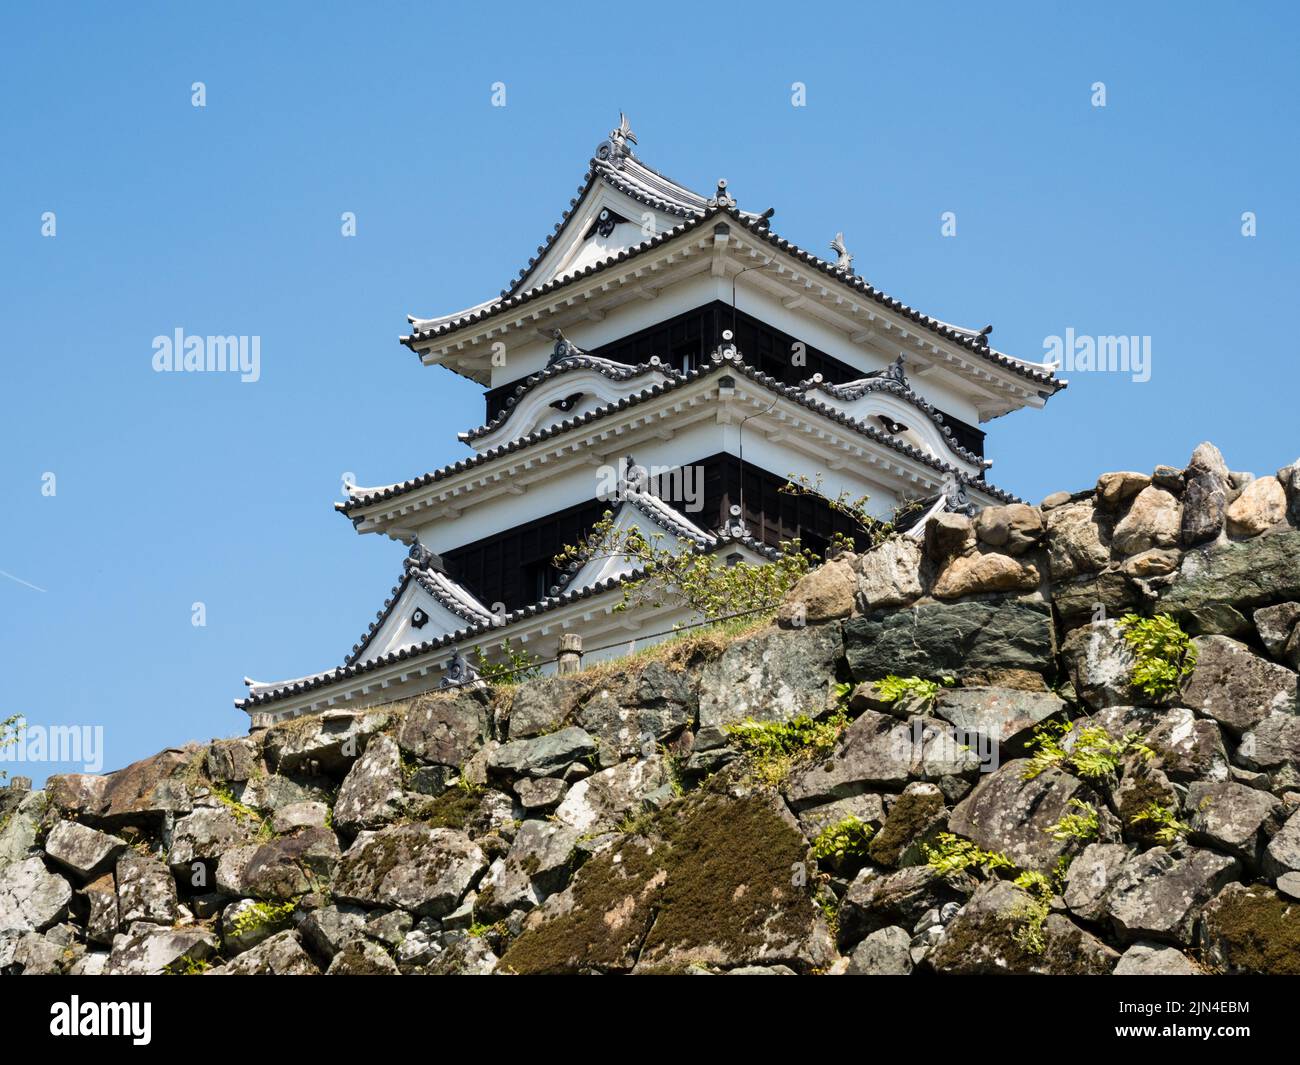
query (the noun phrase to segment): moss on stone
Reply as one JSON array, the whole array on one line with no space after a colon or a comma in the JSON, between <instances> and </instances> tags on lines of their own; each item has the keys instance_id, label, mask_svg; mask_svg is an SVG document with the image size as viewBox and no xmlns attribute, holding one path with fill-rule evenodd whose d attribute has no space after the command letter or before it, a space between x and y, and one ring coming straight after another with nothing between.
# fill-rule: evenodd
<instances>
[{"instance_id":1,"label":"moss on stone","mask_svg":"<svg viewBox=\"0 0 1300 1065\"><path fill-rule=\"evenodd\" d=\"M668 805L642 828L646 835L631 836L588 861L563 897L554 900L503 956L503 967L523 974L672 968L693 961L728 964L763 958L798 963L792 955L809 934L816 912L807 890L792 885L793 870L807 858L807 844L764 794L755 793L738 799L696 792Z\"/></svg>"},{"instance_id":2,"label":"moss on stone","mask_svg":"<svg viewBox=\"0 0 1300 1065\"><path fill-rule=\"evenodd\" d=\"M450 828L464 832L481 805L481 794L475 789L459 787L452 787L420 809L420 820L432 827Z\"/></svg>"},{"instance_id":3,"label":"moss on stone","mask_svg":"<svg viewBox=\"0 0 1300 1065\"><path fill-rule=\"evenodd\" d=\"M904 794L895 801L878 834L873 838L869 847L869 855L875 862L892 867L897 866L906 851L919 836L932 826L945 807L943 796L939 793L924 793L920 794Z\"/></svg>"},{"instance_id":4,"label":"moss on stone","mask_svg":"<svg viewBox=\"0 0 1300 1065\"><path fill-rule=\"evenodd\" d=\"M1231 972L1270 975L1300 975L1300 902L1287 899L1266 888L1228 890L1217 898L1205 915L1204 939L1215 963Z\"/></svg>"}]
</instances>

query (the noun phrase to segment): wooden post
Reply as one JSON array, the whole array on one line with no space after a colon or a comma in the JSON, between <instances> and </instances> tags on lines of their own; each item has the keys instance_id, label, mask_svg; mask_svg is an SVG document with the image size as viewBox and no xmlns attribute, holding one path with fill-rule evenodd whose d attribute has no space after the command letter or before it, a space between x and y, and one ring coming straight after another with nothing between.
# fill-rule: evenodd
<instances>
[{"instance_id":1,"label":"wooden post","mask_svg":"<svg viewBox=\"0 0 1300 1065\"><path fill-rule=\"evenodd\" d=\"M575 673L581 669L582 647L582 636L577 633L564 633L560 637L557 671L560 675Z\"/></svg>"}]
</instances>

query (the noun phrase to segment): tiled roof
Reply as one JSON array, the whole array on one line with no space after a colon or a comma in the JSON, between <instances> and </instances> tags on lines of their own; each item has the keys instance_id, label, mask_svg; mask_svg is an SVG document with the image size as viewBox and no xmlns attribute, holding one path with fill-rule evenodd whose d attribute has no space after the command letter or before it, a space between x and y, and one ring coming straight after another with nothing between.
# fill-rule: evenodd
<instances>
[{"instance_id":1,"label":"tiled roof","mask_svg":"<svg viewBox=\"0 0 1300 1065\"><path fill-rule=\"evenodd\" d=\"M910 388L906 381L891 377L883 373L838 385L834 385L815 379L800 383L806 392L821 391L846 402L851 402L873 392L888 392L907 402L932 421L943 435L945 444L960 458L976 466L986 468L991 467L992 462L965 448L954 439L951 428L945 424L944 416L926 400Z\"/></svg>"},{"instance_id":2,"label":"tiled roof","mask_svg":"<svg viewBox=\"0 0 1300 1065\"><path fill-rule=\"evenodd\" d=\"M503 290L500 297L440 318L410 320L414 331L400 340L411 349L422 342L441 337L539 299L579 279L589 277L641 255L713 219L726 217L774 248L785 253L877 303L986 360L1039 384L1051 393L1066 387L1049 369L1010 357L989 347L986 333L957 327L927 315L888 295L863 279L773 233L765 216L742 211L735 207L716 203L699 209L693 205L711 203L669 181L671 186L694 197L691 205L677 203L677 210L661 209L684 216L681 224L587 267L526 290L520 288L537 261L545 255L569 218L569 211L509 289ZM593 159L585 182L570 207L576 206L596 180L604 179L634 196L641 182L632 183L627 172L618 170L603 160ZM639 198L644 202L659 206L642 188ZM637 161L633 161L641 173L657 173Z\"/></svg>"},{"instance_id":3,"label":"tiled roof","mask_svg":"<svg viewBox=\"0 0 1300 1065\"><path fill-rule=\"evenodd\" d=\"M518 384L503 408L490 422L457 435L461 441L470 442L496 430L509 419L520 399L538 385L566 373L581 369L592 369L615 381L624 381L637 376L656 371L670 377L678 375L678 371L666 364L646 363L627 365L591 355L581 354L558 360Z\"/></svg>"},{"instance_id":4,"label":"tiled roof","mask_svg":"<svg viewBox=\"0 0 1300 1065\"><path fill-rule=\"evenodd\" d=\"M423 561L418 543L412 547L409 557L404 563L403 575L389 595L364 634L353 646L351 651L345 659L345 665L353 664L390 615L410 581L414 580L439 603L451 612L470 622L492 618L491 612L472 602L472 597L456 594L444 584L455 584L443 574L419 564Z\"/></svg>"},{"instance_id":5,"label":"tiled roof","mask_svg":"<svg viewBox=\"0 0 1300 1065\"><path fill-rule=\"evenodd\" d=\"M248 710L292 696L326 687L339 681L366 674L382 667L404 661L501 629L513 623L613 589L635 574L628 574L600 582L587 588L565 592L509 613L499 620L479 622L428 641L402 648L377 658L348 663L332 669L272 686L259 685L248 697L234 702L238 708ZM244 681L252 687L254 682Z\"/></svg>"},{"instance_id":6,"label":"tiled roof","mask_svg":"<svg viewBox=\"0 0 1300 1065\"><path fill-rule=\"evenodd\" d=\"M767 389L861 434L890 449L914 459L942 473L964 476L963 471L883 432L853 419L832 407L809 397L800 385L783 385L773 377L747 365L739 357L710 362L667 381L652 385L635 394L601 406L412 479L387 486L367 489L351 486L352 497L347 502L335 504L335 508L346 515L377 502L385 501L481 466L505 455L516 452L688 385L724 369L741 374ZM979 487L988 494L1005 502L1018 502L1016 497L982 481Z\"/></svg>"}]
</instances>

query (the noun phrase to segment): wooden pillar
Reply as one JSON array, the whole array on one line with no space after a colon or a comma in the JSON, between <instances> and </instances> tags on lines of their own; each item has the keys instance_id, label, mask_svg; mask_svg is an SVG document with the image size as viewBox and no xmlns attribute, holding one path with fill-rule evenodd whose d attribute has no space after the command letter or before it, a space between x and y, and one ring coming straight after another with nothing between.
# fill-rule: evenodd
<instances>
[{"instance_id":1,"label":"wooden pillar","mask_svg":"<svg viewBox=\"0 0 1300 1065\"><path fill-rule=\"evenodd\" d=\"M580 634L574 633L564 633L560 637L557 671L561 675L575 673L581 669L582 647L582 638Z\"/></svg>"}]
</instances>

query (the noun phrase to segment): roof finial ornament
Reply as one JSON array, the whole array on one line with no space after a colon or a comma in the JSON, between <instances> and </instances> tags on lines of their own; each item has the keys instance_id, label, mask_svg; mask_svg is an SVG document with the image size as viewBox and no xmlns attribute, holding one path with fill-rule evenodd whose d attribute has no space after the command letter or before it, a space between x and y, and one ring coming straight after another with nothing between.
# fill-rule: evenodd
<instances>
[{"instance_id":1,"label":"roof finial ornament","mask_svg":"<svg viewBox=\"0 0 1300 1065\"><path fill-rule=\"evenodd\" d=\"M993 330L993 326L990 324L984 327L975 337L974 342L978 347L984 348L988 348L989 344L989 336Z\"/></svg>"},{"instance_id":2,"label":"roof finial ornament","mask_svg":"<svg viewBox=\"0 0 1300 1065\"><path fill-rule=\"evenodd\" d=\"M624 159L633 155L630 145L638 144L637 139L625 114L620 111L620 121L619 126L610 131L609 137L597 147L596 157L619 167Z\"/></svg>"},{"instance_id":3,"label":"roof finial ornament","mask_svg":"<svg viewBox=\"0 0 1300 1065\"><path fill-rule=\"evenodd\" d=\"M647 489L647 480L648 472L645 468L638 465L630 453L624 458L621 482L622 495L626 496L627 492L640 493Z\"/></svg>"},{"instance_id":4,"label":"roof finial ornament","mask_svg":"<svg viewBox=\"0 0 1300 1065\"><path fill-rule=\"evenodd\" d=\"M849 274L853 274L853 255L848 251L844 241L843 232L838 232L830 244L831 250L836 251L838 258L835 266L836 270Z\"/></svg>"},{"instance_id":5,"label":"roof finial ornament","mask_svg":"<svg viewBox=\"0 0 1300 1065\"><path fill-rule=\"evenodd\" d=\"M434 572L445 573L445 566L440 556L423 545L417 537L411 544L405 564L407 568L412 569L429 570Z\"/></svg>"},{"instance_id":6,"label":"roof finial ornament","mask_svg":"<svg viewBox=\"0 0 1300 1065\"><path fill-rule=\"evenodd\" d=\"M726 192L728 183L725 179L719 179L715 194L706 202L709 207L733 208L737 205L735 199Z\"/></svg>"},{"instance_id":7,"label":"roof finial ornament","mask_svg":"<svg viewBox=\"0 0 1300 1065\"><path fill-rule=\"evenodd\" d=\"M585 352L566 338L558 327L551 330L551 335L555 342L553 352L548 362L548 367L563 359L586 354Z\"/></svg>"},{"instance_id":8,"label":"roof finial ornament","mask_svg":"<svg viewBox=\"0 0 1300 1065\"><path fill-rule=\"evenodd\" d=\"M458 647L444 667L444 674L440 684L440 688L462 687L467 686L477 687L482 684L479 672L465 657Z\"/></svg>"},{"instance_id":9,"label":"roof finial ornament","mask_svg":"<svg viewBox=\"0 0 1300 1065\"><path fill-rule=\"evenodd\" d=\"M897 357L885 372L886 377L904 384L907 383L904 369L905 357L905 353L900 352Z\"/></svg>"}]
</instances>

